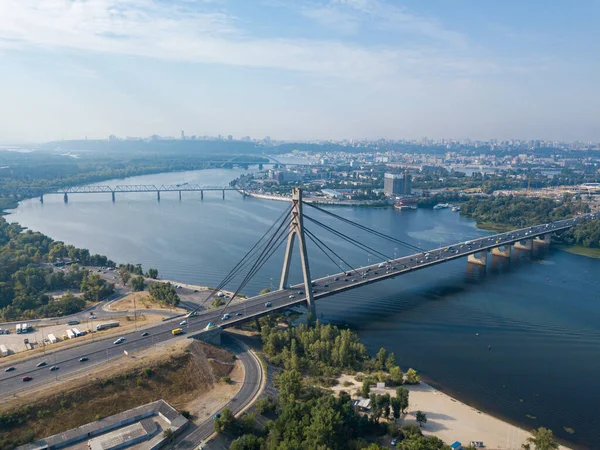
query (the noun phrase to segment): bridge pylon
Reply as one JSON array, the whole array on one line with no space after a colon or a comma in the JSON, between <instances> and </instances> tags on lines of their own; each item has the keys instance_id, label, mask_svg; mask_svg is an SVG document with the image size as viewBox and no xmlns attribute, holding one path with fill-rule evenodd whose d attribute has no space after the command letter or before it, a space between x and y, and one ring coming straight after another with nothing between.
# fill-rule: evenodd
<instances>
[{"instance_id":1,"label":"bridge pylon","mask_svg":"<svg viewBox=\"0 0 600 450\"><path fill-rule=\"evenodd\" d=\"M288 278L295 239L297 237L300 250L300 254L308 312L313 318L316 318L316 311L312 289L312 284L307 252L306 241L304 231L302 201L302 188L294 188L292 192L292 203L290 227L290 232L287 243L279 289L284 289L289 287Z\"/></svg>"}]
</instances>

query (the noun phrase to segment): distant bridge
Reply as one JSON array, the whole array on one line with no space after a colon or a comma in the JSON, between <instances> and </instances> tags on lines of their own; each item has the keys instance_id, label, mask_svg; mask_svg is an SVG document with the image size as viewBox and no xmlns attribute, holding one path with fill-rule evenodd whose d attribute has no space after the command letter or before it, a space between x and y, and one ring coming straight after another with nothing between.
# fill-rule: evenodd
<instances>
[{"instance_id":1,"label":"distant bridge","mask_svg":"<svg viewBox=\"0 0 600 450\"><path fill-rule=\"evenodd\" d=\"M156 193L158 201L160 197L161 192L178 192L180 200L182 192L200 192L201 199L204 199L204 191L221 191L223 200L225 197L225 191L235 191L235 188L227 186L206 186L184 183L185 184L165 185L118 185L114 187L103 185L81 186L47 187L20 187L10 193L14 195L19 195L30 198L38 196L42 203L45 195L62 195L66 204L70 194L110 194L113 201L116 201L116 193Z\"/></svg>"}]
</instances>

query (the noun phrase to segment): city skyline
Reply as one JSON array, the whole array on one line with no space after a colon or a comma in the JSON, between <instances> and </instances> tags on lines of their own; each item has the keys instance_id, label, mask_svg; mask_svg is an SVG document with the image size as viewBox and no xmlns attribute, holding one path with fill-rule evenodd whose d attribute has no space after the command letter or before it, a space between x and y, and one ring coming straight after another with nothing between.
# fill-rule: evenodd
<instances>
[{"instance_id":1,"label":"city skyline","mask_svg":"<svg viewBox=\"0 0 600 450\"><path fill-rule=\"evenodd\" d=\"M197 135L271 136L275 140L301 141L314 140L439 139L583 141L600 142L600 129L595 122L595 107L600 99L600 88L593 78L599 62L594 48L600 33L595 25L600 7L590 0L570 5L509 1L496 5L467 0L454 3L368 0L300 1L267 0L258 2L167 0L90 0L86 2L7 0L0 5L0 64L9 70L0 71L0 95L4 100L0 115L0 142L36 142L76 138L105 139L109 134L147 136L155 134L176 136L181 128Z\"/></svg>"}]
</instances>

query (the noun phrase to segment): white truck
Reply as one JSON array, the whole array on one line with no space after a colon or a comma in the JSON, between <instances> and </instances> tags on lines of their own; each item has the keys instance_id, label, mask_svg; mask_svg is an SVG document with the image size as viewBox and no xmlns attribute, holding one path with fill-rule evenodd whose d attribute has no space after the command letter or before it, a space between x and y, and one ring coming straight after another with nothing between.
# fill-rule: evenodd
<instances>
[{"instance_id":1,"label":"white truck","mask_svg":"<svg viewBox=\"0 0 600 450\"><path fill-rule=\"evenodd\" d=\"M56 343L57 343L57 339L55 335L53 334L48 334L48 341L53 344Z\"/></svg>"},{"instance_id":2,"label":"white truck","mask_svg":"<svg viewBox=\"0 0 600 450\"><path fill-rule=\"evenodd\" d=\"M21 332L23 333L27 333L27 332L31 331L32 328L30 324L26 323L23 323L21 327Z\"/></svg>"},{"instance_id":3,"label":"white truck","mask_svg":"<svg viewBox=\"0 0 600 450\"><path fill-rule=\"evenodd\" d=\"M72 339L76 337L76 336L72 330L67 328L66 333L69 339Z\"/></svg>"},{"instance_id":4,"label":"white truck","mask_svg":"<svg viewBox=\"0 0 600 450\"><path fill-rule=\"evenodd\" d=\"M17 324L16 327L16 332L17 334L21 334L21 324Z\"/></svg>"},{"instance_id":5,"label":"white truck","mask_svg":"<svg viewBox=\"0 0 600 450\"><path fill-rule=\"evenodd\" d=\"M76 328L73 328L72 330L76 337L82 336L85 334Z\"/></svg>"},{"instance_id":6,"label":"white truck","mask_svg":"<svg viewBox=\"0 0 600 450\"><path fill-rule=\"evenodd\" d=\"M2 344L0 344L0 357L3 357L8 356L8 350L6 346Z\"/></svg>"}]
</instances>

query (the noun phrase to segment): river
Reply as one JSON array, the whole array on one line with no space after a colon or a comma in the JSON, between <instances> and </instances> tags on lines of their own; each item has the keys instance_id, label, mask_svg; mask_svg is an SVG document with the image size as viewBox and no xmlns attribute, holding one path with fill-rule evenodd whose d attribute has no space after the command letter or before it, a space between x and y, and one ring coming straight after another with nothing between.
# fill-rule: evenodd
<instances>
[{"instance_id":1,"label":"river","mask_svg":"<svg viewBox=\"0 0 600 450\"><path fill-rule=\"evenodd\" d=\"M595 399L600 398L600 261L557 250L552 250L542 259L519 258L508 264L500 259L483 274L459 260L339 295L317 303L319 317L352 326L373 354L382 346L394 352L403 370L413 367L439 388L476 407L529 428L544 426L553 429L556 435L582 448L597 448L600 431ZM36 199L25 201L7 218L62 241L101 253L118 262L142 263L145 268L156 267L162 277L195 284L217 285L222 278L283 211L287 203L248 198L228 190L224 201L220 192L206 192L202 201L198 193L184 193L180 202L176 193L162 193L160 203L153 193L118 194L114 204L108 195L71 195L66 205L60 196L46 195L43 204ZM474 222L448 210L399 211L388 209L335 207L335 213L426 249L488 234L476 228ZM225 185L244 171L217 169L201 171L150 175L98 184L178 184ZM361 252L310 223L306 225L353 266L377 261L377 257ZM284 253L281 248L246 287L245 294L254 295L262 288L277 285ZM366 237L357 230L335 225L338 229L390 256L406 254L410 251ZM339 271L315 246L308 246L313 278ZM332 221L307 207L305 212L327 224ZM300 281L296 257L292 281ZM574 428L576 434L568 435L562 427Z\"/></svg>"}]
</instances>

